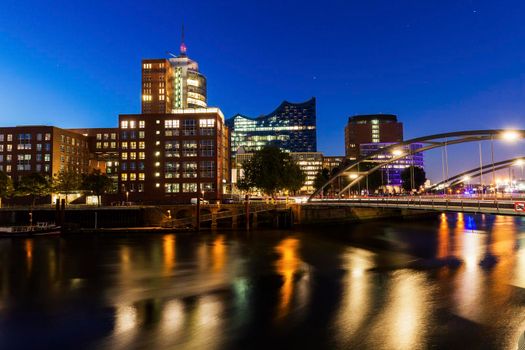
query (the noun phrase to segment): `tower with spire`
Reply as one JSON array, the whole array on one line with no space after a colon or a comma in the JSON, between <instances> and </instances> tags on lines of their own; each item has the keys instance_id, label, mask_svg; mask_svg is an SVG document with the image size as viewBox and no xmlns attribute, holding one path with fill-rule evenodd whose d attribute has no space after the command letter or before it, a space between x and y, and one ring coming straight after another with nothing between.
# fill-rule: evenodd
<instances>
[{"instance_id":1,"label":"tower with spire","mask_svg":"<svg viewBox=\"0 0 525 350\"><path fill-rule=\"evenodd\" d=\"M207 107L207 96L206 77L199 70L198 63L187 56L187 48L185 42L184 26L182 25L180 49L179 55L170 54L169 59L146 59L142 61L142 113L170 113L174 110L192 108L203 108Z\"/></svg>"}]
</instances>

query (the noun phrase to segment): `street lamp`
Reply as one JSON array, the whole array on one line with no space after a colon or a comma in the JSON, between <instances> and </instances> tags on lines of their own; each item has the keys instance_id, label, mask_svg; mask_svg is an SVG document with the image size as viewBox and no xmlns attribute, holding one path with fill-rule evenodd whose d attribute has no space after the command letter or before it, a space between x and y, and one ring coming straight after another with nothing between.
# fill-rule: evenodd
<instances>
[{"instance_id":1,"label":"street lamp","mask_svg":"<svg viewBox=\"0 0 525 350\"><path fill-rule=\"evenodd\" d=\"M349 178L353 180L358 178L358 174L356 173L351 173L350 175L349 173Z\"/></svg>"},{"instance_id":2,"label":"street lamp","mask_svg":"<svg viewBox=\"0 0 525 350\"><path fill-rule=\"evenodd\" d=\"M404 154L403 150L399 149L394 149L392 152L393 155L397 157L402 156Z\"/></svg>"},{"instance_id":3,"label":"street lamp","mask_svg":"<svg viewBox=\"0 0 525 350\"><path fill-rule=\"evenodd\" d=\"M506 130L508 131L504 131L501 135L501 138L506 141L512 142L518 140L521 136L521 134L516 131L512 130Z\"/></svg>"}]
</instances>

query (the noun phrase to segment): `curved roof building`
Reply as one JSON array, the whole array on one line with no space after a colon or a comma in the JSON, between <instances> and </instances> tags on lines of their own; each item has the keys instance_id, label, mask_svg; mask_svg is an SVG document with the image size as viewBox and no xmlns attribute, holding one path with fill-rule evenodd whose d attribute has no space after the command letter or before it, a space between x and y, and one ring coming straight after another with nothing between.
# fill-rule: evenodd
<instances>
[{"instance_id":1,"label":"curved roof building","mask_svg":"<svg viewBox=\"0 0 525 350\"><path fill-rule=\"evenodd\" d=\"M234 156L241 147L246 152L250 153L260 149L269 144L275 145L284 150L290 152L316 152L317 148L316 139L316 101L314 96L311 99L301 103L292 103L284 100L272 113L254 118L239 114L227 120L226 123L230 129L231 141L231 154Z\"/></svg>"}]
</instances>

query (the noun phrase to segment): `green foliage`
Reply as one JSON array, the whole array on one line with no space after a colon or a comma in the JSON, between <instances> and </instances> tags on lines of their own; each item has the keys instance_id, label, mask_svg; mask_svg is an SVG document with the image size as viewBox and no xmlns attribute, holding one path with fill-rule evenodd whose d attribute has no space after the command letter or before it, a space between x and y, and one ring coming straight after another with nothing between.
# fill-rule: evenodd
<instances>
[{"instance_id":1,"label":"green foliage","mask_svg":"<svg viewBox=\"0 0 525 350\"><path fill-rule=\"evenodd\" d=\"M22 176L21 180L16 184L15 193L16 196L31 196L33 206L34 206L36 198L41 197L48 195L51 191L51 187L50 183L47 178L42 175L38 173L34 173Z\"/></svg>"},{"instance_id":2,"label":"green foliage","mask_svg":"<svg viewBox=\"0 0 525 350\"><path fill-rule=\"evenodd\" d=\"M324 168L318 172L315 177L313 185L315 189L316 190L320 189L330 178L330 173L329 169L325 168ZM327 195L329 188L328 186L323 189L323 195Z\"/></svg>"},{"instance_id":3,"label":"green foliage","mask_svg":"<svg viewBox=\"0 0 525 350\"><path fill-rule=\"evenodd\" d=\"M53 188L57 193L65 195L67 200L67 195L72 193L81 189L82 185L82 179L81 175L76 172L70 171L62 170L57 174L55 176L53 182Z\"/></svg>"},{"instance_id":4,"label":"green foliage","mask_svg":"<svg viewBox=\"0 0 525 350\"><path fill-rule=\"evenodd\" d=\"M261 150L254 153L253 157L243 164L244 177L238 181L238 188L243 191L249 191L257 189L271 196L280 191L287 190L294 192L298 191L303 185L306 177L298 165L293 160L289 154L284 152L275 146L267 146Z\"/></svg>"},{"instance_id":5,"label":"green foliage","mask_svg":"<svg viewBox=\"0 0 525 350\"><path fill-rule=\"evenodd\" d=\"M426 179L426 174L423 168L415 166L409 166L402 171L400 175L402 182L402 186L405 191L410 191L413 189L417 190L425 183Z\"/></svg>"},{"instance_id":6,"label":"green foliage","mask_svg":"<svg viewBox=\"0 0 525 350\"><path fill-rule=\"evenodd\" d=\"M4 172L0 172L0 200L10 196L12 195L14 190L13 183L12 179Z\"/></svg>"},{"instance_id":7,"label":"green foliage","mask_svg":"<svg viewBox=\"0 0 525 350\"><path fill-rule=\"evenodd\" d=\"M102 194L106 193L111 191L113 186L112 180L105 174L101 173L101 171L97 169L89 174L83 176L82 183L82 189L88 191L92 193L98 197L98 205L101 206L101 198Z\"/></svg>"}]
</instances>

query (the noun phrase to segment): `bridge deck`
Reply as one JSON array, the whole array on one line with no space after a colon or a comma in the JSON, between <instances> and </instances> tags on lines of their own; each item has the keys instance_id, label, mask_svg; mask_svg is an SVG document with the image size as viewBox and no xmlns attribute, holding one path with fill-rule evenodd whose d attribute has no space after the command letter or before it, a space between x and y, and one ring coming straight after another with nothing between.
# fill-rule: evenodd
<instances>
[{"instance_id":1,"label":"bridge deck","mask_svg":"<svg viewBox=\"0 0 525 350\"><path fill-rule=\"evenodd\" d=\"M521 200L497 199L474 199L470 198L418 197L397 197L393 198L387 197L382 197L378 198L370 197L363 198L357 197L358 198L336 199L312 199L309 204L312 205L345 205L359 207L395 208L404 209L412 209L462 212L481 213L507 215L514 215L525 216L525 211L516 210L516 203Z\"/></svg>"}]
</instances>

